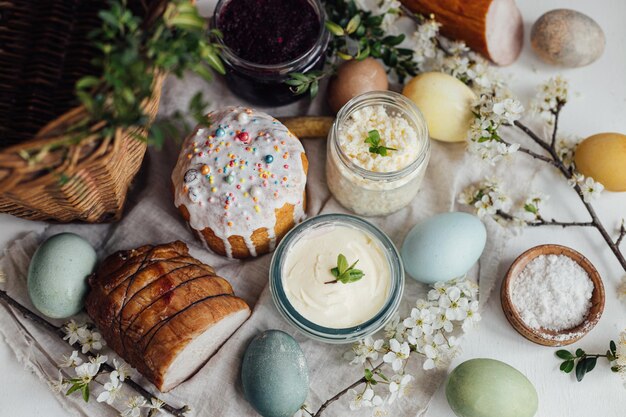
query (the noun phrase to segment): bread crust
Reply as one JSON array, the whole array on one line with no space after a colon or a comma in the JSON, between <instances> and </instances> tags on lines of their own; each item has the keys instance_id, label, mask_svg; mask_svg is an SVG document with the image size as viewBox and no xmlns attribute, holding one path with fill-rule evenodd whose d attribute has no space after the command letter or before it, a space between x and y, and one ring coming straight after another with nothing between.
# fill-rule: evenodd
<instances>
[{"instance_id":1,"label":"bread crust","mask_svg":"<svg viewBox=\"0 0 626 417\"><path fill-rule=\"evenodd\" d=\"M178 240L169 244L154 246L147 245L133 250L117 252L107 258L89 279L90 289L85 305L87 312L101 332L108 345L162 391L167 371L180 352L194 339L228 316L244 310L249 316L250 310L246 303L234 295L231 285L224 279L216 275L212 268L189 256L187 246Z\"/></svg>"}]
</instances>

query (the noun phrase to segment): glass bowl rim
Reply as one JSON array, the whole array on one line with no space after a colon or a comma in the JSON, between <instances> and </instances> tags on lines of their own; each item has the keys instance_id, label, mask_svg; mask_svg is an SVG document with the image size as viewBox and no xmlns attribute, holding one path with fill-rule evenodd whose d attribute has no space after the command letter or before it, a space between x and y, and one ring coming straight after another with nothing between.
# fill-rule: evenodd
<instances>
[{"instance_id":1,"label":"glass bowl rim","mask_svg":"<svg viewBox=\"0 0 626 417\"><path fill-rule=\"evenodd\" d=\"M366 220L354 215L338 213L330 213L311 217L290 230L281 241L273 254L270 266L269 286L273 301L281 316L300 331L311 338L328 343L348 343L361 339L378 331L390 320L398 309L403 295L405 279L404 269L399 252L389 237L376 226ZM391 287L386 302L374 316L365 322L355 326L344 328L331 328L315 324L298 313L289 301L282 286L282 279L283 253L302 235L313 227L323 227L329 224L337 224L337 223L362 230L376 239L383 250L389 263L391 278Z\"/></svg>"}]
</instances>

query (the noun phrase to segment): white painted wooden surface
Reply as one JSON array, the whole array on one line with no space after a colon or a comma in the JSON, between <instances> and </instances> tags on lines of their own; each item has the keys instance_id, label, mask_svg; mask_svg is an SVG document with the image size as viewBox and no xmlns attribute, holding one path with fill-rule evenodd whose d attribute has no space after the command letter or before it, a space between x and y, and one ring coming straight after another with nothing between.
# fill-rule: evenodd
<instances>
[{"instance_id":1,"label":"white painted wooden surface","mask_svg":"<svg viewBox=\"0 0 626 417\"><path fill-rule=\"evenodd\" d=\"M526 43L521 59L514 65L503 70L512 76L511 84L522 99L532 96L536 84L554 74L562 73L571 81L572 98L561 117L562 132L584 137L596 133L606 131L626 132L626 3L622 0L540 0L519 0L526 24ZM454 363L477 357L487 357L502 360L518 368L536 385L540 399L540 408L537 417L622 417L626 415L626 392L619 378L607 370L603 363L581 383L559 372L553 349L532 344L517 334L510 326L502 313L498 294L494 293L484 311L480 328L468 336L463 344L464 352ZM577 344L589 351L604 351L608 340L616 337L626 326L626 304L617 300L616 289L622 276L626 275L598 235L594 230L540 228L528 231L511 242L501 268L503 274L516 256L529 247L544 243L557 243L570 246L586 255L596 265L604 280L607 297L605 312L599 324L590 334ZM604 28L607 39L607 49L601 59L587 68L560 70L546 66L535 58L528 43L530 25L545 11L563 7L571 8L589 14ZM27 417L38 415L60 417L66 415L45 385L18 364L4 342L0 341L0 417ZM547 213L559 218L586 218L579 202L568 187L547 168L535 178L534 187L551 195L550 205L560 208ZM616 224L619 219L626 216L626 193L614 194L605 193L596 205L601 216L610 224ZM27 230L41 229L42 225L0 214L0 247ZM434 398L426 417L445 417L453 415L446 402L444 392L441 388Z\"/></svg>"}]
</instances>

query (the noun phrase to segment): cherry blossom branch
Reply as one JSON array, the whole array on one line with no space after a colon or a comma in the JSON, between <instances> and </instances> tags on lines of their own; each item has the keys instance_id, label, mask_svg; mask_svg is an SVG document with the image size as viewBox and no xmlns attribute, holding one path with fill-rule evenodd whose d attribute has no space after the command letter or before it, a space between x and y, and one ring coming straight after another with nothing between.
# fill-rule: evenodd
<instances>
[{"instance_id":1,"label":"cherry blossom branch","mask_svg":"<svg viewBox=\"0 0 626 417\"><path fill-rule=\"evenodd\" d=\"M4 301L8 306L12 307L21 313L26 318L32 321L41 327L46 329L62 338L65 336L63 329L51 323L33 312L8 295L6 291L0 290L0 300ZM123 382L149 401L154 398L159 399L130 378L126 378ZM185 414L190 410L186 405L182 407L178 408L166 403L165 402L161 408L170 414L176 417L185 417ZM107 372L111 372L115 371L115 368L104 362L101 366Z\"/></svg>"},{"instance_id":2,"label":"cherry blossom branch","mask_svg":"<svg viewBox=\"0 0 626 417\"><path fill-rule=\"evenodd\" d=\"M558 221L554 219L548 220L543 219L542 217L538 217L535 221L526 221L525 224L532 227L545 226L559 226L564 228L569 227L595 227L595 224L592 222L570 222ZM503 219L508 220L513 220L514 216L509 213L505 212L501 210L497 210L496 214Z\"/></svg>"},{"instance_id":3,"label":"cherry blossom branch","mask_svg":"<svg viewBox=\"0 0 626 417\"><path fill-rule=\"evenodd\" d=\"M350 390L362 384L367 382L366 378L362 377L347 387L340 391L332 397L324 402L316 412L311 416L316 417L321 416L325 409L334 402L338 400ZM382 362L372 369L373 374L385 363Z\"/></svg>"},{"instance_id":4,"label":"cherry blossom branch","mask_svg":"<svg viewBox=\"0 0 626 417\"><path fill-rule=\"evenodd\" d=\"M565 104L565 101L559 100L557 100L557 105L556 109L552 112L554 116L554 124L552 134L551 143L551 147L555 149L557 135L559 118L560 112L562 108Z\"/></svg>"},{"instance_id":5,"label":"cherry blossom branch","mask_svg":"<svg viewBox=\"0 0 626 417\"><path fill-rule=\"evenodd\" d=\"M616 242L613 240L600 220L595 210L591 204L585 200L584 194L579 184L575 183L573 187L592 219L590 223L597 229L613 253L624 270L626 272L626 259L620 250L617 241L621 242L624 237L621 232ZM558 169L567 180L572 180L574 175L571 169L566 166L558 155L555 146L555 140L553 140L551 146L538 135L518 120L513 124L525 133L540 146L547 151L552 159L550 163ZM561 110L562 110L564 102L559 102L553 113L555 118L555 128L553 132L553 138L556 138L556 125ZM525 152L527 155L545 162L546 157L537 158L531 153ZM558 226L561 225L548 222L536 224L539 225Z\"/></svg>"}]
</instances>

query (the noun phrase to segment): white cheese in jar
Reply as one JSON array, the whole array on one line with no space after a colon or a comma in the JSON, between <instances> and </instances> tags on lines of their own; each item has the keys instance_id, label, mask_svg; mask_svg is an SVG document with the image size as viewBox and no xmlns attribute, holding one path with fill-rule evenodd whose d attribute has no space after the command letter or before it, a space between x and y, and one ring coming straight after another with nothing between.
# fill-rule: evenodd
<instances>
[{"instance_id":1,"label":"white cheese in jar","mask_svg":"<svg viewBox=\"0 0 626 417\"><path fill-rule=\"evenodd\" d=\"M382 105L373 105L356 110L343 124L339 126L338 143L343 152L355 165L372 172L392 172L401 170L410 164L417 158L419 148L418 135L413 127L401 114L388 110ZM381 138L380 145L395 149L388 152L386 156L370 152L370 145L365 141L372 130L377 130Z\"/></svg>"},{"instance_id":2,"label":"white cheese in jar","mask_svg":"<svg viewBox=\"0 0 626 417\"><path fill-rule=\"evenodd\" d=\"M377 241L365 231L346 226L327 226L311 231L299 239L290 249L284 262L282 284L288 300L295 310L308 320L320 326L331 328L348 328L364 323L380 312L388 299L391 283L391 269L383 249ZM333 282L335 278L331 271L337 264L338 254L343 254L350 265L359 260L355 267L365 274L359 281L347 283Z\"/></svg>"}]
</instances>

